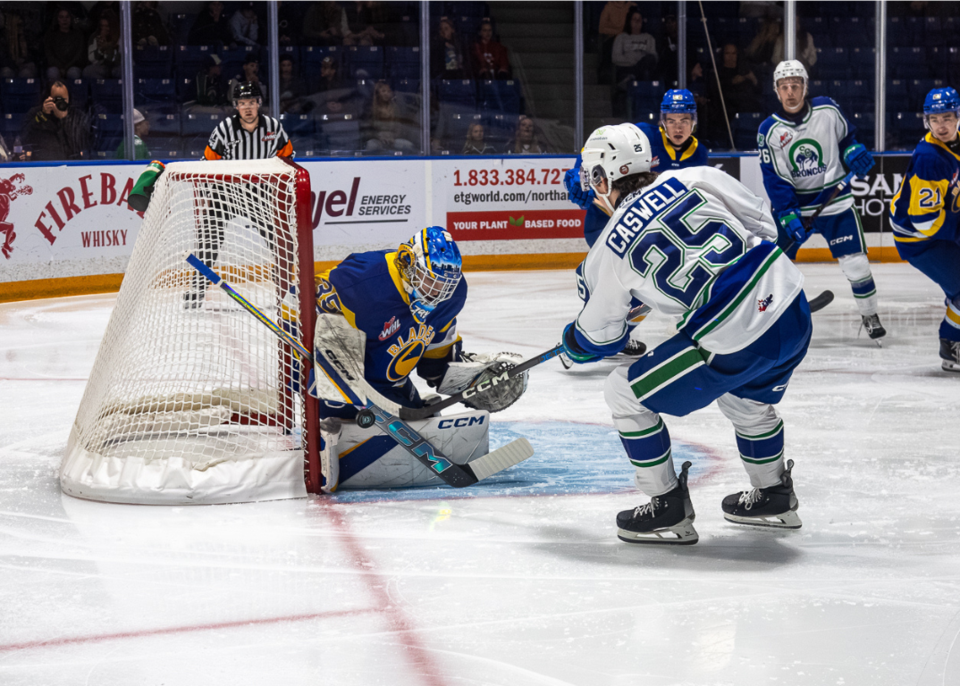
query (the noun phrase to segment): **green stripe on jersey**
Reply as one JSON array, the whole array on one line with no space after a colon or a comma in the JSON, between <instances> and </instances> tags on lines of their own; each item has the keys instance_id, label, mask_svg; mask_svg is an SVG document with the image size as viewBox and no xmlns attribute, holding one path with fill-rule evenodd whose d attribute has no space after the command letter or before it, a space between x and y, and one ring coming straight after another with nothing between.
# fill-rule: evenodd
<instances>
[{"instance_id":1,"label":"green stripe on jersey","mask_svg":"<svg viewBox=\"0 0 960 686\"><path fill-rule=\"evenodd\" d=\"M691 336L694 340L698 341L717 327L720 323L731 315L744 300L748 294L782 253L782 249L776 248L761 265L752 278L741 290L736 297L720 315Z\"/></svg>"},{"instance_id":2,"label":"green stripe on jersey","mask_svg":"<svg viewBox=\"0 0 960 686\"><path fill-rule=\"evenodd\" d=\"M638 400L642 400L677 378L686 374L705 363L704 351L694 348L689 348L647 372L631 383L631 387Z\"/></svg>"}]
</instances>

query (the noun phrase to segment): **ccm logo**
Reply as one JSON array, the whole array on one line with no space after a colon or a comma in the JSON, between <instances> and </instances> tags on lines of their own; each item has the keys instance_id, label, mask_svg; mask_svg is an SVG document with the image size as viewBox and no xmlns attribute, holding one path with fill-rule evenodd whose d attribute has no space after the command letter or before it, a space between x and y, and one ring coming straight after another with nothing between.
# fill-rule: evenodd
<instances>
[{"instance_id":1,"label":"ccm logo","mask_svg":"<svg viewBox=\"0 0 960 686\"><path fill-rule=\"evenodd\" d=\"M847 236L841 237L833 240L829 242L829 245L834 245L848 241L854 240L852 234Z\"/></svg>"},{"instance_id":2,"label":"ccm logo","mask_svg":"<svg viewBox=\"0 0 960 686\"><path fill-rule=\"evenodd\" d=\"M476 425L474 424L482 425L486 417L480 416L478 417L463 417L452 420L448 419L439 421L438 429L461 428Z\"/></svg>"},{"instance_id":3,"label":"ccm logo","mask_svg":"<svg viewBox=\"0 0 960 686\"><path fill-rule=\"evenodd\" d=\"M783 384L783 385L774 386L772 390L775 392L781 392L786 390L787 386L787 384Z\"/></svg>"},{"instance_id":4,"label":"ccm logo","mask_svg":"<svg viewBox=\"0 0 960 686\"><path fill-rule=\"evenodd\" d=\"M468 398L485 391L509 379L509 370L499 375L488 380L481 382L474 387L466 390L463 393L463 398Z\"/></svg>"},{"instance_id":5,"label":"ccm logo","mask_svg":"<svg viewBox=\"0 0 960 686\"><path fill-rule=\"evenodd\" d=\"M327 358L348 381L357 381L356 377L352 374L349 371L332 350L328 349L323 351Z\"/></svg>"}]
</instances>

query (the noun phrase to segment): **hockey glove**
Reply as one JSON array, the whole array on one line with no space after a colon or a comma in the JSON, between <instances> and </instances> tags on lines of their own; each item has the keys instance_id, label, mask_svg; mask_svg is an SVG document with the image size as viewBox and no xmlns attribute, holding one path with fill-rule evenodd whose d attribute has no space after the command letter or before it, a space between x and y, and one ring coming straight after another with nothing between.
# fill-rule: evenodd
<instances>
[{"instance_id":1,"label":"hockey glove","mask_svg":"<svg viewBox=\"0 0 960 686\"><path fill-rule=\"evenodd\" d=\"M777 219L784 232L796 243L801 244L806 240L809 234L803 223L799 208L792 208L778 212Z\"/></svg>"},{"instance_id":2,"label":"hockey glove","mask_svg":"<svg viewBox=\"0 0 960 686\"><path fill-rule=\"evenodd\" d=\"M875 163L872 156L861 143L855 143L845 150L843 155L844 161L848 169L859 176L865 176L873 167Z\"/></svg>"},{"instance_id":3,"label":"hockey glove","mask_svg":"<svg viewBox=\"0 0 960 686\"><path fill-rule=\"evenodd\" d=\"M582 209L587 210L595 199L595 194L592 190L588 191L584 191L580 183L580 169L581 161L579 155L576 164L564 174L564 184L568 192L570 201Z\"/></svg>"},{"instance_id":4,"label":"hockey glove","mask_svg":"<svg viewBox=\"0 0 960 686\"><path fill-rule=\"evenodd\" d=\"M581 364L592 362L603 359L603 356L590 353L584 350L578 343L575 336L575 323L569 323L564 330L562 338L562 344L564 348L564 353L568 356L570 360L576 363Z\"/></svg>"}]
</instances>

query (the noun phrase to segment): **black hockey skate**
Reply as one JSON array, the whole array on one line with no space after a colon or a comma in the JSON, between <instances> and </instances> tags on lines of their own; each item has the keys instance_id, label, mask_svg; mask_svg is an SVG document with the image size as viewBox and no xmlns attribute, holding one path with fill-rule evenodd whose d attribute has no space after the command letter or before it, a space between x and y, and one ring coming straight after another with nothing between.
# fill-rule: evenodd
<instances>
[{"instance_id":1,"label":"black hockey skate","mask_svg":"<svg viewBox=\"0 0 960 686\"><path fill-rule=\"evenodd\" d=\"M799 529L803 525L797 514L798 500L794 492L791 473L795 462L788 459L786 469L782 475L780 484L762 489L756 488L727 496L721 501L725 519L733 523L772 528Z\"/></svg>"},{"instance_id":2,"label":"black hockey skate","mask_svg":"<svg viewBox=\"0 0 960 686\"><path fill-rule=\"evenodd\" d=\"M877 314L871 315L862 315L861 329L865 329L870 339L876 341L878 345L882 345L879 340L886 335L886 330L882 325Z\"/></svg>"},{"instance_id":3,"label":"black hockey skate","mask_svg":"<svg viewBox=\"0 0 960 686\"><path fill-rule=\"evenodd\" d=\"M631 360L635 360L645 354L647 350L647 346L643 342L634 340L628 340L627 344L622 351L615 355L605 359L622 361Z\"/></svg>"},{"instance_id":4,"label":"black hockey skate","mask_svg":"<svg viewBox=\"0 0 960 686\"><path fill-rule=\"evenodd\" d=\"M960 373L960 342L941 338L940 341L940 350L939 354L942 359L942 369L945 371L956 372Z\"/></svg>"},{"instance_id":5,"label":"black hockey skate","mask_svg":"<svg viewBox=\"0 0 960 686\"><path fill-rule=\"evenodd\" d=\"M699 537L693 525L695 515L687 486L688 470L692 463L688 461L683 463L676 488L662 495L652 497L649 503L630 510L620 512L617 517L618 538L629 543L689 545L697 543Z\"/></svg>"}]
</instances>

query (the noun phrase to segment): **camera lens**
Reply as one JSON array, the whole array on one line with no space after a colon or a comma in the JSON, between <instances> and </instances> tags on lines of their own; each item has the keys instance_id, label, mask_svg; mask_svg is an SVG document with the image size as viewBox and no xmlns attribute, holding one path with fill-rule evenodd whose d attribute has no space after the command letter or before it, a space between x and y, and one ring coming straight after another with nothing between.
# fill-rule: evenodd
<instances>
[{"instance_id":1,"label":"camera lens","mask_svg":"<svg viewBox=\"0 0 960 686\"><path fill-rule=\"evenodd\" d=\"M57 109L61 111L65 111L68 109L69 105L68 101L62 97L55 97L54 102Z\"/></svg>"}]
</instances>

